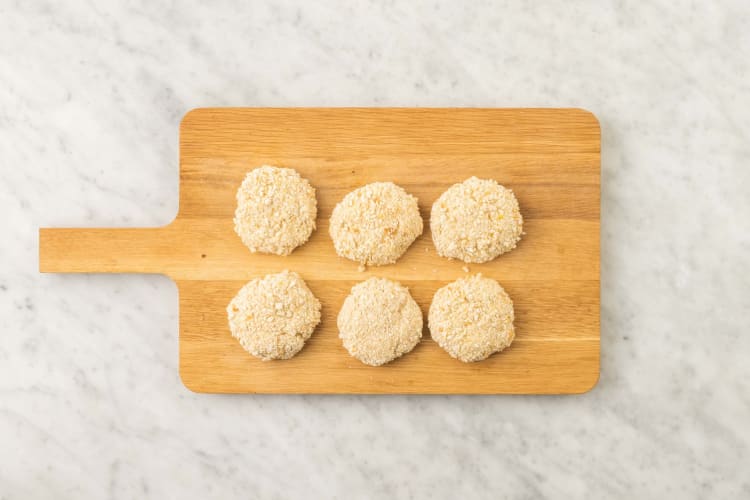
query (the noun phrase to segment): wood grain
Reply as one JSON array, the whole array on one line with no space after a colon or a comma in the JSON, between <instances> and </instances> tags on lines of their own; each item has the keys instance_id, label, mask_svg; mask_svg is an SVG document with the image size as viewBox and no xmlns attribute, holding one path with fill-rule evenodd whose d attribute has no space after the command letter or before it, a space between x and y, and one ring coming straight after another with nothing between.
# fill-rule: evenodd
<instances>
[{"instance_id":1,"label":"wood grain","mask_svg":"<svg viewBox=\"0 0 750 500\"><path fill-rule=\"evenodd\" d=\"M177 283L180 296L180 374L185 385L196 392L263 393L580 393L595 385L599 372L599 272L600 134L597 120L588 112L575 109L487 109L225 108L193 110L184 117L180 129L180 210L174 222L162 228L92 229L41 229L40 234L40 271L45 272L138 272L167 274ZM480 272L501 282L515 302L517 338L510 348L479 363L465 364L452 359L432 341L426 328L422 342L411 353L383 367L369 367L348 356L337 336L335 315L352 285L373 275L397 279L409 287L426 316L434 290L465 274L462 263L441 258L435 254L428 228L396 265L358 270L356 264L336 256L327 233L328 219L335 204L350 190L375 180L392 180L417 196L427 229L431 204L447 187L472 175L495 179L515 191L525 218L525 236L518 248L490 263L469 266L471 273ZM323 305L322 323L299 355L288 361L262 362L248 355L228 333L225 305L247 280L284 269L299 271ZM287 257L250 254L233 232L234 193L247 171L264 163L295 168L317 188L319 208L318 228L309 242Z\"/></svg>"}]
</instances>

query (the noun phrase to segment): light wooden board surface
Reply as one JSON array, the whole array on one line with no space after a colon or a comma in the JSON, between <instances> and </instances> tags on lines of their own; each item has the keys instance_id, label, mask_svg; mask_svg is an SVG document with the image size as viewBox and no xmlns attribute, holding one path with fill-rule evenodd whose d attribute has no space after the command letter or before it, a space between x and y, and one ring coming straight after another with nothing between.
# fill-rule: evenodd
<instances>
[{"instance_id":1,"label":"light wooden board surface","mask_svg":"<svg viewBox=\"0 0 750 500\"><path fill-rule=\"evenodd\" d=\"M258 393L581 393L593 387L599 376L599 330L600 130L594 115L579 109L541 109L205 108L188 112L180 127L180 210L174 222L162 228L102 229L41 229L40 234L40 271L49 272L164 273L178 284L180 299L180 376L187 387L198 392ZM368 367L348 355L337 336L336 314L352 285L371 276L389 277L407 285L426 316L434 291L465 274L462 263L441 258L435 253L429 230L430 205L446 188L473 175L493 179L514 190L519 200L527 232L517 249L489 263L467 267L499 281L515 302L517 337L510 348L479 363L465 364L451 358L430 339L426 324L422 342L409 354L383 367ZM230 335L224 308L245 281L284 269L297 270L323 304L322 321L301 353L289 361L262 362L247 354ZM350 190L373 181L394 181L418 198L426 230L397 264L358 271L356 263L337 257L328 234L328 219L335 204ZM316 187L319 207L318 228L308 243L288 257L250 254L234 233L232 220L236 190L247 171L264 164L295 168Z\"/></svg>"}]
</instances>

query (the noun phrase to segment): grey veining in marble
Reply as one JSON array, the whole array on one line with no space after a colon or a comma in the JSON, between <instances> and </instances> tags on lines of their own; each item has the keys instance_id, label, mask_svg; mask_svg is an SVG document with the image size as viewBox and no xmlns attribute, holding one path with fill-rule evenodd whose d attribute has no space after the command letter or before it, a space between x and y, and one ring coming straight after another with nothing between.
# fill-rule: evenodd
<instances>
[{"instance_id":1,"label":"grey veining in marble","mask_svg":"<svg viewBox=\"0 0 750 500\"><path fill-rule=\"evenodd\" d=\"M390 498L749 498L750 489L750 6L747 2L463 2L170 2L4 1L0 1L0 318L0 499L66 498ZM239 397L194 395L182 387L177 374L177 300L175 286L163 276L40 275L37 271L37 228L41 226L126 226L167 224L177 210L177 127L182 114L193 106L579 106L595 112L602 123L602 377L593 392L573 397Z\"/></svg>"}]
</instances>

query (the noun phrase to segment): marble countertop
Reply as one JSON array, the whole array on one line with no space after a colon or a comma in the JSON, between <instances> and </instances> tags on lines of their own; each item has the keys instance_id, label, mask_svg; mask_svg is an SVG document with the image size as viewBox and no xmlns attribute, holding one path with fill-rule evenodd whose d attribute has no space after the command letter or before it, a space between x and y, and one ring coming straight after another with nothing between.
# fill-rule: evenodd
<instances>
[{"instance_id":1,"label":"marble countertop","mask_svg":"<svg viewBox=\"0 0 750 500\"><path fill-rule=\"evenodd\" d=\"M750 8L745 1L712 2L599 2L504 5L499 2L302 2L123 2L119 8L83 1L0 3L0 225L5 236L0 251L0 498L421 498L750 498L750 167ZM595 112L602 124L602 373L595 390L579 396L462 397L246 396L194 395L177 378L177 289L161 276L41 275L37 272L37 233L39 226L142 226L168 223L177 211L178 122L194 106L264 106L576 106Z\"/></svg>"}]
</instances>

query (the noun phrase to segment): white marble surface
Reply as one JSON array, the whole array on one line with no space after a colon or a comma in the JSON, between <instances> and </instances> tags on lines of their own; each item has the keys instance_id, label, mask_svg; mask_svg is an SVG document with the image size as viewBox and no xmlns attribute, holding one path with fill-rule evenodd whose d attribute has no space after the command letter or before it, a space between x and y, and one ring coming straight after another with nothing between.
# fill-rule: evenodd
<instances>
[{"instance_id":1,"label":"white marble surface","mask_svg":"<svg viewBox=\"0 0 750 500\"><path fill-rule=\"evenodd\" d=\"M0 497L4 499L67 498L464 498L750 498L750 85L750 7L745 1L705 2L484 2L305 2L136 2L32 1L0 1L0 229ZM175 286L164 277L38 275L37 228L41 226L120 226L164 224L177 210L177 124L185 110L206 105L581 106L599 115L603 130L602 255L602 377L593 392L573 397L239 397L196 395L183 388L177 374L177 300Z\"/></svg>"}]
</instances>

